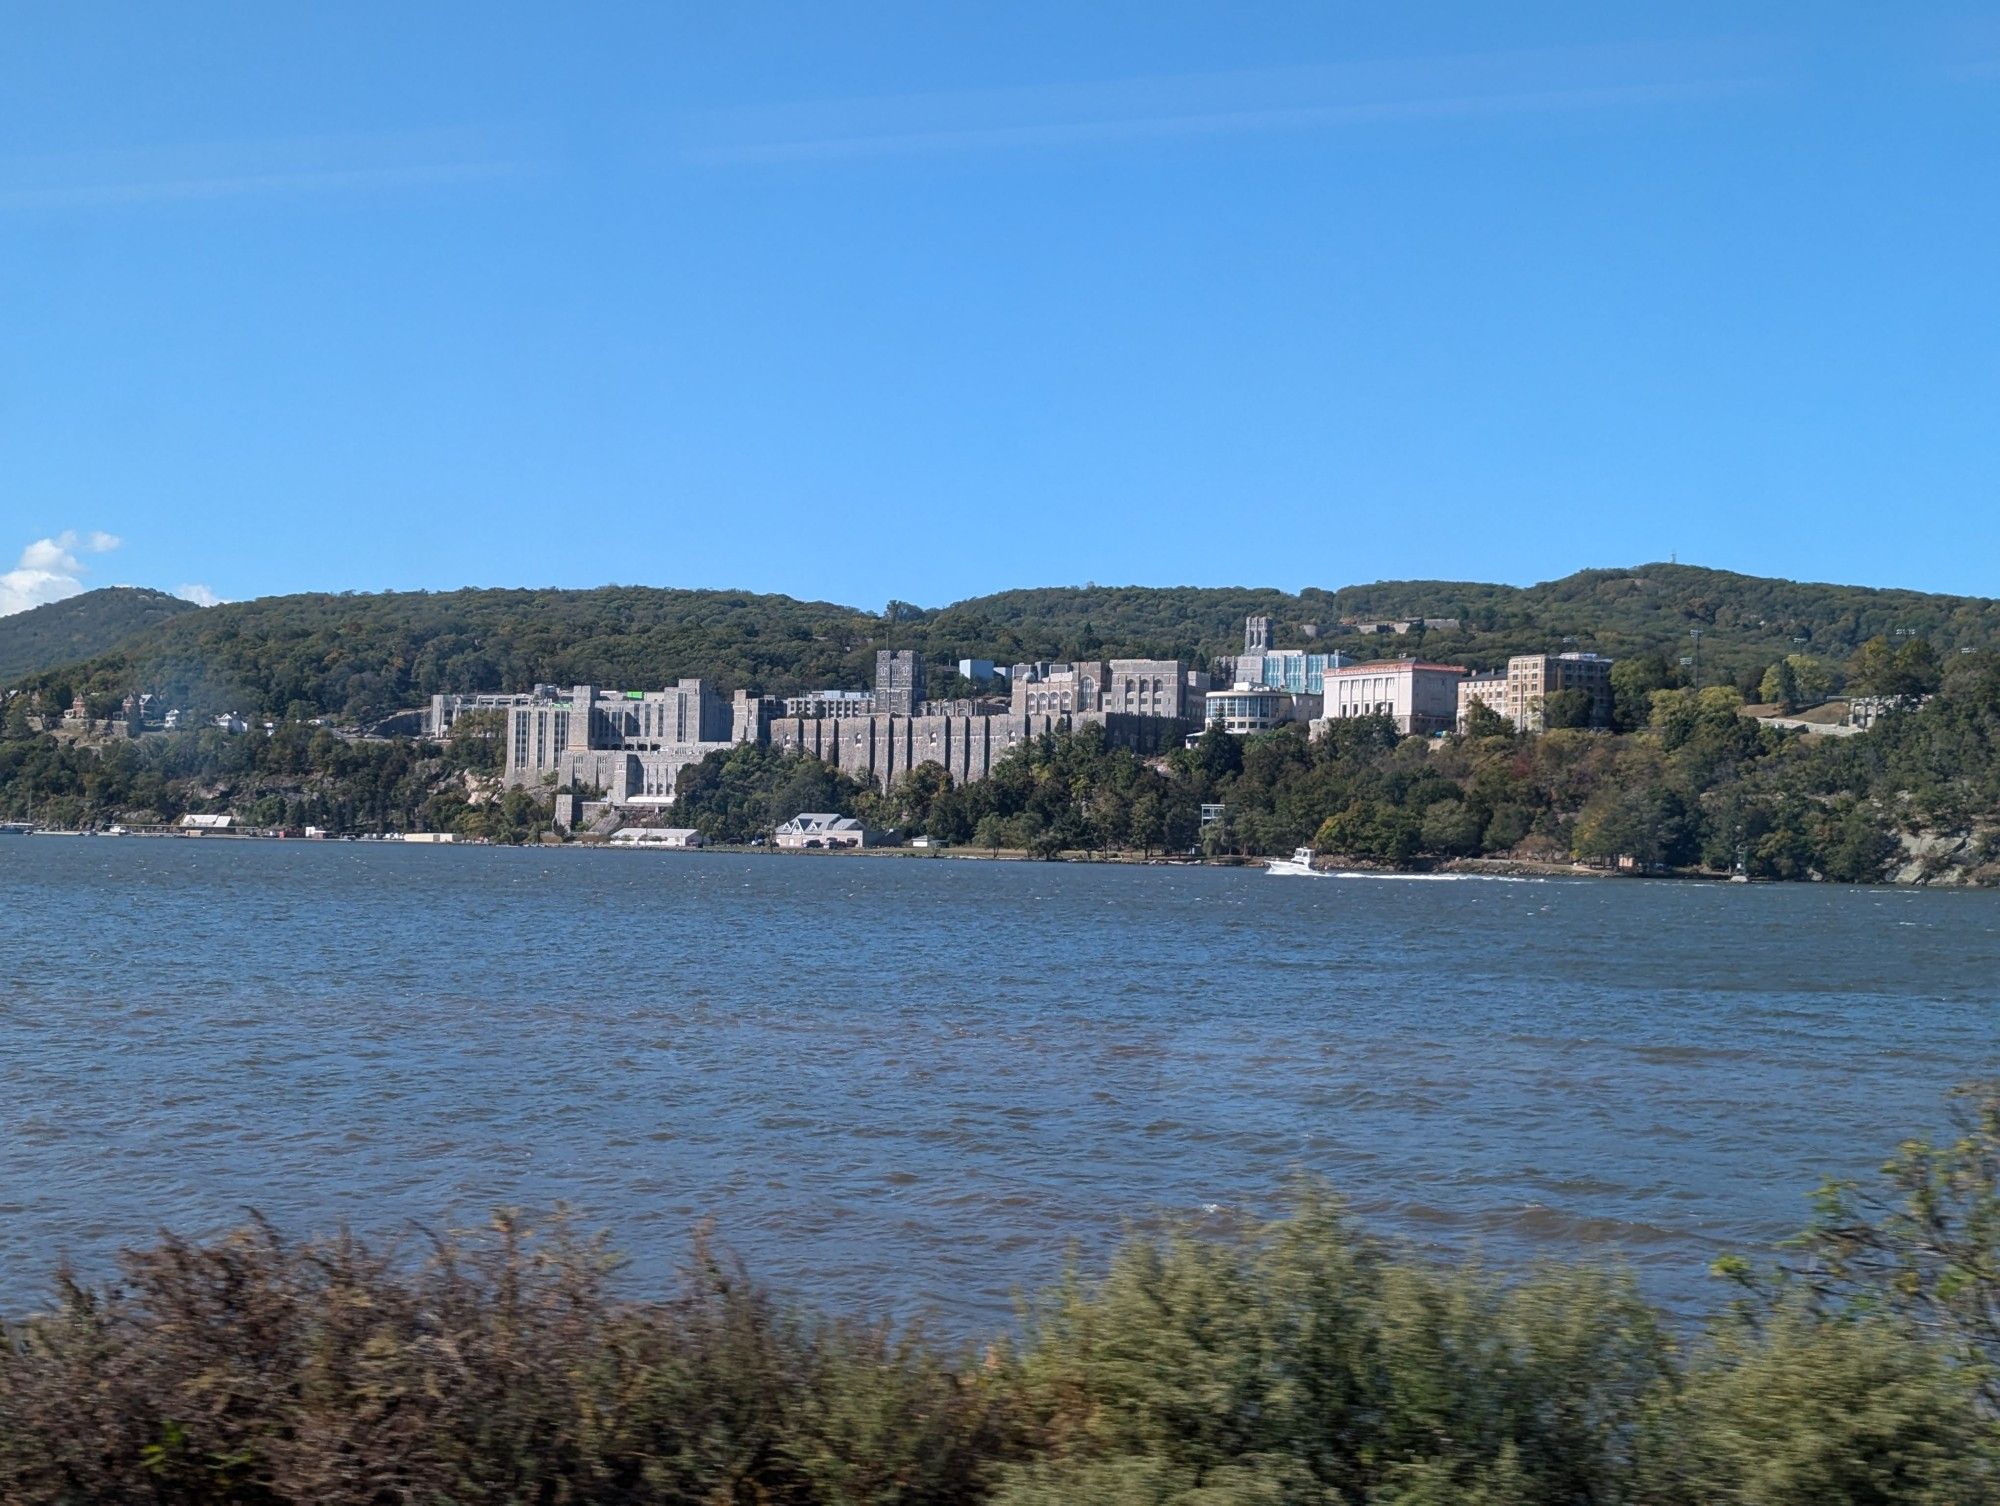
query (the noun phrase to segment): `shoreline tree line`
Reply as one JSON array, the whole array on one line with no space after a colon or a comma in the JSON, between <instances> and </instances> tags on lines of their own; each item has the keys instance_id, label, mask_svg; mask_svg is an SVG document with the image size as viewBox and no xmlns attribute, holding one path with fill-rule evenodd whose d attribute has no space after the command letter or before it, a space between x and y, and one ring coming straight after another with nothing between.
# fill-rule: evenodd
<instances>
[{"instance_id":1,"label":"shoreline tree line","mask_svg":"<svg viewBox=\"0 0 2000 1506\"><path fill-rule=\"evenodd\" d=\"M1337 722L1315 740L1300 726L1240 739L1212 730L1159 759L1112 748L1092 726L1037 738L998 762L987 780L956 788L937 765L923 765L885 794L812 759L748 745L717 752L684 772L671 819L717 842L749 842L801 810L832 810L939 843L1053 856L1067 852L1272 856L1308 844L1331 856L1390 865L1480 857L1633 862L1646 869L1740 871L1755 878L1877 881L1903 858L1906 836L1947 847L1961 872L1993 872L2000 849L2000 658L1988 653L1939 658L1923 640L1866 643L1845 672L1889 707L1865 734L1832 738L1772 727L1742 714L1742 692L1718 685L1694 690L1662 656L1614 665L1612 728L1565 726L1525 735L1478 707L1463 735L1401 738L1380 718ZM551 789L499 791L503 722L492 714L469 716L450 741L351 738L299 719L238 735L210 727L89 746L36 730L23 694L0 710L0 817L75 826L174 820L186 812L231 811L251 826L360 831L442 830L499 841L535 840L552 827ZM1803 687L1812 668L1778 660L1765 674ZM1552 721L1584 721L1577 708L1553 705Z\"/></svg>"},{"instance_id":2,"label":"shoreline tree line","mask_svg":"<svg viewBox=\"0 0 2000 1506\"><path fill-rule=\"evenodd\" d=\"M1975 654L1940 666L1925 644L1888 651L1878 684L1898 702L1870 730L1852 737L1814 736L1747 718L1736 689L1678 687L1662 661L1617 665L1615 729L1556 728L1526 735L1478 707L1463 735L1404 738L1383 717L1336 721L1315 739L1299 726L1238 739L1216 729L1154 761L1110 745L1094 726L1044 735L1012 751L983 781L957 788L937 765L923 765L885 795L805 756L746 746L716 753L683 773L672 819L720 842L747 842L799 810L835 810L879 827L955 845L1055 855L1070 852L1276 855L1309 844L1324 854L1386 864L1485 856L1608 863L1626 857L1645 868L1742 872L1754 878L1876 882L1901 856L1903 836L1962 835L1967 866L2000 863L2000 657Z\"/></svg>"}]
</instances>

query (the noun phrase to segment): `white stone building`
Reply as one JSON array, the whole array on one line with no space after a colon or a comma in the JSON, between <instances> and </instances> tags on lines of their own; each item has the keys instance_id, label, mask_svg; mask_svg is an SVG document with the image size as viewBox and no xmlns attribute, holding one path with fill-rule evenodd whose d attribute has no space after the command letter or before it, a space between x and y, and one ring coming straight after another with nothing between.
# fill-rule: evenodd
<instances>
[{"instance_id":1,"label":"white stone building","mask_svg":"<svg viewBox=\"0 0 2000 1506\"><path fill-rule=\"evenodd\" d=\"M1316 736L1328 722L1371 716L1387 716L1398 732L1409 735L1428 735L1452 730L1457 722L1460 684L1468 673L1464 667L1407 659L1358 664L1327 670L1322 677L1323 716L1313 724Z\"/></svg>"}]
</instances>

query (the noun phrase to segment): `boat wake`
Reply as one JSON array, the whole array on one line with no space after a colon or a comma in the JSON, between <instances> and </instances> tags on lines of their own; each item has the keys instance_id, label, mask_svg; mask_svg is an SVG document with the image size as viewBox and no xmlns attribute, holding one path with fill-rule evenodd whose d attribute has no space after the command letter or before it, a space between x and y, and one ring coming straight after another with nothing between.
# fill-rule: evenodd
<instances>
[{"instance_id":1,"label":"boat wake","mask_svg":"<svg viewBox=\"0 0 2000 1506\"><path fill-rule=\"evenodd\" d=\"M1331 871L1327 876L1344 879L1356 879L1411 882L1477 882L1527 884L1538 884L1550 881L1546 876L1497 874L1438 873L1412 873L1354 870Z\"/></svg>"}]
</instances>

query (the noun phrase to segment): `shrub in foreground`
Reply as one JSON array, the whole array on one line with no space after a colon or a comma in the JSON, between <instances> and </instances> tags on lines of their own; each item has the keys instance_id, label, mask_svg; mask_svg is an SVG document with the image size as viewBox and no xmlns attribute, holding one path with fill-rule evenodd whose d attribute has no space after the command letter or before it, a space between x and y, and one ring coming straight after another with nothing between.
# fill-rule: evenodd
<instances>
[{"instance_id":1,"label":"shrub in foreground","mask_svg":"<svg viewBox=\"0 0 2000 1506\"><path fill-rule=\"evenodd\" d=\"M699 1239L675 1293L657 1301L620 1300L605 1247L559 1229L538 1239L504 1216L483 1232L398 1251L347 1238L293 1245L262 1224L205 1245L172 1238L125 1258L121 1281L97 1290L63 1279L51 1310L6 1328L0 1350L0 1501L26 1506L78 1503L345 1503L807 1506L1069 1506L1336 1506L1668 1506L1990 1502L2000 1498L1992 1415L1980 1398L1978 1353L1895 1305L1788 1283L1726 1311L1697 1342L1682 1344L1622 1275L1556 1266L1507 1277L1475 1267L1444 1268L1400 1255L1363 1235L1328 1195L1306 1187L1285 1220L1235 1240L1131 1238L1097 1276L1077 1270L1025 1310L1018 1335L972 1349L786 1309Z\"/></svg>"}]
</instances>

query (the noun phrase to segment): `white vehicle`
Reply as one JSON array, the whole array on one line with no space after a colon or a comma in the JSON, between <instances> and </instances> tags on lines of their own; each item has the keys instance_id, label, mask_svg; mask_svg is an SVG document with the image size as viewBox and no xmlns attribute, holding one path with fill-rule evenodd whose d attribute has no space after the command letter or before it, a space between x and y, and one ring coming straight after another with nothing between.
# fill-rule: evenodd
<instances>
[{"instance_id":1,"label":"white vehicle","mask_svg":"<svg viewBox=\"0 0 2000 1506\"><path fill-rule=\"evenodd\" d=\"M1314 855L1311 847L1297 848L1289 859L1273 860L1267 864L1267 874L1277 876L1293 876L1316 877L1321 876L1313 865Z\"/></svg>"}]
</instances>

